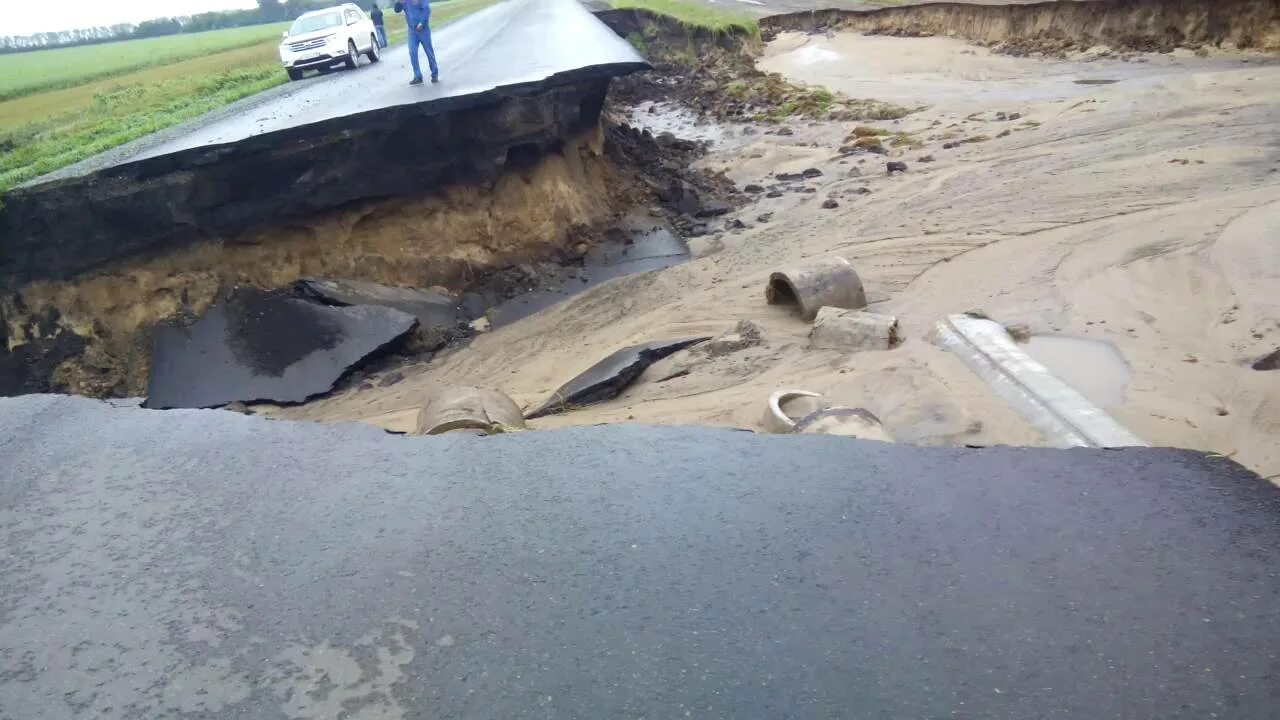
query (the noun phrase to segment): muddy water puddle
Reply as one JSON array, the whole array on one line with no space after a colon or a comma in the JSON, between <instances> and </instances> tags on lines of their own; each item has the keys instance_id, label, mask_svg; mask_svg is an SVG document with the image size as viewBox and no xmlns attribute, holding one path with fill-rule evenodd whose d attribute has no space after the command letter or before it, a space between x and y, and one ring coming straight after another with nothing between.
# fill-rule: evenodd
<instances>
[{"instance_id":1,"label":"muddy water puddle","mask_svg":"<svg viewBox=\"0 0 1280 720\"><path fill-rule=\"evenodd\" d=\"M648 131L655 136L668 132L684 141L705 142L717 147L722 147L738 136L730 126L704 120L691 110L675 103L646 101L634 106L628 119L629 125Z\"/></svg>"},{"instance_id":2,"label":"muddy water puddle","mask_svg":"<svg viewBox=\"0 0 1280 720\"><path fill-rule=\"evenodd\" d=\"M1093 403L1100 406L1115 406L1123 404L1126 390L1131 376L1131 369L1118 349L1112 343L1068 336L1050 335L1036 335L1024 347L1027 353Z\"/></svg>"},{"instance_id":3,"label":"muddy water puddle","mask_svg":"<svg viewBox=\"0 0 1280 720\"><path fill-rule=\"evenodd\" d=\"M591 248L584 257L582 267L573 269L572 277L558 287L537 290L514 297L495 306L488 314L492 326L496 328L513 323L611 279L664 268L685 262L690 258L688 246L679 238L665 221L637 211L624 217L604 241Z\"/></svg>"}]
</instances>

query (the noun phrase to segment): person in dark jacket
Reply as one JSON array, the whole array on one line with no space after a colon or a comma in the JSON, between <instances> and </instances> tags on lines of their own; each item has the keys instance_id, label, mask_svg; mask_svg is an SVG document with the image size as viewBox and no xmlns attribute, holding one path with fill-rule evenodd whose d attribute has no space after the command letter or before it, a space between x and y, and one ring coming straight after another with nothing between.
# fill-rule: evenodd
<instances>
[{"instance_id":1,"label":"person in dark jacket","mask_svg":"<svg viewBox=\"0 0 1280 720\"><path fill-rule=\"evenodd\" d=\"M433 83L439 82L439 71L432 43L430 31L430 7L429 0L398 0L394 7L396 12L404 12L408 28L408 44L414 76L409 84L414 85L423 84L423 79L418 56L419 46L423 49L427 57Z\"/></svg>"},{"instance_id":2,"label":"person in dark jacket","mask_svg":"<svg viewBox=\"0 0 1280 720\"><path fill-rule=\"evenodd\" d=\"M370 9L370 16L375 28L379 47L384 49L388 46L388 42L384 24L384 16L380 7L375 2Z\"/></svg>"}]
</instances>

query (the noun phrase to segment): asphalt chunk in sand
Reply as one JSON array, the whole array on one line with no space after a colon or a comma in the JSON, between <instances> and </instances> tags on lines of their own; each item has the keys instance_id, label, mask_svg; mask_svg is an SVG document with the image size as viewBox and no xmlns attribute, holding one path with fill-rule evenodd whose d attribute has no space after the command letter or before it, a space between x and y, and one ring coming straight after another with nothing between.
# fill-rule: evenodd
<instances>
[{"instance_id":1,"label":"asphalt chunk in sand","mask_svg":"<svg viewBox=\"0 0 1280 720\"><path fill-rule=\"evenodd\" d=\"M545 404L525 417L531 419L566 412L574 408L603 402L617 396L652 364L676 352L709 339L707 337L651 342L622 349L610 355L584 371L556 390Z\"/></svg>"},{"instance_id":2,"label":"asphalt chunk in sand","mask_svg":"<svg viewBox=\"0 0 1280 720\"><path fill-rule=\"evenodd\" d=\"M418 324L414 316L393 308L371 305L331 307L279 293L243 288L234 292L226 301L210 308L201 318L189 326L165 326L157 329L146 407L159 409L216 407L237 401L301 402L331 390L345 372L371 354L401 339Z\"/></svg>"},{"instance_id":3,"label":"asphalt chunk in sand","mask_svg":"<svg viewBox=\"0 0 1280 720\"><path fill-rule=\"evenodd\" d=\"M396 309L416 317L423 327L452 327L459 322L458 300L446 294L418 288L391 286L357 280L305 278L296 282L294 286L295 293L301 297L316 300L325 304L338 306L377 305Z\"/></svg>"},{"instance_id":4,"label":"asphalt chunk in sand","mask_svg":"<svg viewBox=\"0 0 1280 720\"><path fill-rule=\"evenodd\" d=\"M1278 349L1254 362L1251 366L1254 370L1263 371L1267 371L1280 370L1280 348L1276 348Z\"/></svg>"}]
</instances>

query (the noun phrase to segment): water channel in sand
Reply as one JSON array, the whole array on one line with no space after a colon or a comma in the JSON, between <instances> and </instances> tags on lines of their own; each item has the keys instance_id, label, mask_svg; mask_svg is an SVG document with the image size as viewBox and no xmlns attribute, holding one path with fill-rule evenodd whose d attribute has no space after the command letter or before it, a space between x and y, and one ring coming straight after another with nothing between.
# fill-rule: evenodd
<instances>
[{"instance_id":1,"label":"water channel in sand","mask_svg":"<svg viewBox=\"0 0 1280 720\"><path fill-rule=\"evenodd\" d=\"M1100 406L1117 406L1122 404L1131 373L1129 366L1117 348L1112 343L1060 335L1040 335L1032 337L1025 347L1026 352L1093 403Z\"/></svg>"},{"instance_id":2,"label":"water channel in sand","mask_svg":"<svg viewBox=\"0 0 1280 720\"><path fill-rule=\"evenodd\" d=\"M666 221L637 211L623 217L606 240L591 248L583 259L583 266L574 270L571 278L557 287L536 290L516 296L499 304L488 313L494 327L504 326L529 316L608 280L637 273L661 269L687 261L690 256L688 246L673 231Z\"/></svg>"}]
</instances>

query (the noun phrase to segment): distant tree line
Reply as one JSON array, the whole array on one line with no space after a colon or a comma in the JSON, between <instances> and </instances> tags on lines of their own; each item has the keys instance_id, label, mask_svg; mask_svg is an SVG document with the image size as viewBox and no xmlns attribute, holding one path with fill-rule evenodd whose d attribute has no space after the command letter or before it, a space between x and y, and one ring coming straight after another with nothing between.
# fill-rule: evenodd
<instances>
[{"instance_id":1,"label":"distant tree line","mask_svg":"<svg viewBox=\"0 0 1280 720\"><path fill-rule=\"evenodd\" d=\"M157 37L182 33L191 33L291 20L304 12L339 4L342 0L257 0L258 8L209 12L189 16L157 18L134 24L129 23L53 32L45 32L22 36L0 36L0 54L14 53L34 50L95 44L122 40ZM363 7L368 3L357 0Z\"/></svg>"}]
</instances>

